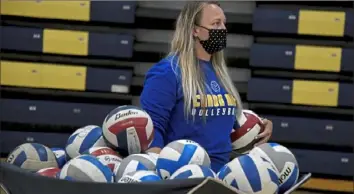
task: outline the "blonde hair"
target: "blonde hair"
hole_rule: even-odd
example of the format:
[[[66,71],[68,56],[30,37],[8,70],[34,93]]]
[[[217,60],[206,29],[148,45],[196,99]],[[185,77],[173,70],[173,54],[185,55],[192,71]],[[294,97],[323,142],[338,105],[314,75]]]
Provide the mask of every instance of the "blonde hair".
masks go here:
[[[184,111],[187,117],[191,114],[191,110],[193,98],[198,94],[200,95],[202,104],[205,99],[206,94],[205,89],[205,79],[197,58],[195,48],[195,39],[193,36],[193,32],[195,25],[199,23],[201,18],[203,8],[209,4],[213,4],[220,5],[214,1],[202,2],[201,0],[196,2],[187,2],[185,6],[182,10],[177,20],[175,32],[172,41],[169,56],[178,54],[178,64],[180,68],[183,92],[184,96]],[[242,110],[242,104],[240,96],[229,75],[223,52],[221,51],[212,55],[211,60],[214,69],[219,80],[226,91],[234,97],[239,110]],[[241,111],[237,111],[238,114]]]

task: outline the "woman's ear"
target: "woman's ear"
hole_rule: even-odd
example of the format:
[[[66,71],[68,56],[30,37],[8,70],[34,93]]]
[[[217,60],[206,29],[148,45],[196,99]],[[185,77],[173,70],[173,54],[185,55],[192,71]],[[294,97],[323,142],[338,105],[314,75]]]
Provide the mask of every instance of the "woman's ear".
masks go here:
[[[196,27],[194,27],[193,32],[193,37],[196,37],[194,38],[198,37],[199,29]]]

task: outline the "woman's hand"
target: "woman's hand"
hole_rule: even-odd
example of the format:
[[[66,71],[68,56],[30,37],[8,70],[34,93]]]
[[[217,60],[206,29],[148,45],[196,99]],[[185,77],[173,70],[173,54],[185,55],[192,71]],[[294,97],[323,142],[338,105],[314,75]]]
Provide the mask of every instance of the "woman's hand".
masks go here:
[[[149,148],[146,152],[146,153],[150,152],[158,154],[160,153],[162,149],[157,147],[151,147],[153,148]]]
[[[267,143],[270,138],[272,134],[273,127],[273,123],[269,120],[265,119],[263,119],[263,122],[265,127],[264,131],[257,136],[256,135],[256,139],[258,139],[258,142],[254,145],[256,146],[260,145],[264,143]]]

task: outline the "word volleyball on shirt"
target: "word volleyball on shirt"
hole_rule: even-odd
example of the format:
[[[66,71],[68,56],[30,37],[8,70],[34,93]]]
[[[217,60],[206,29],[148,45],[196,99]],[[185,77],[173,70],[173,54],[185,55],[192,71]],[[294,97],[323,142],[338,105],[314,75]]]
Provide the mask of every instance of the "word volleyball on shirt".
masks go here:
[[[225,93],[227,94],[209,94],[202,96],[197,94],[193,100],[192,116],[196,115],[203,116],[204,111],[206,111],[204,116],[214,116],[235,115],[236,104],[236,100],[232,95]]]

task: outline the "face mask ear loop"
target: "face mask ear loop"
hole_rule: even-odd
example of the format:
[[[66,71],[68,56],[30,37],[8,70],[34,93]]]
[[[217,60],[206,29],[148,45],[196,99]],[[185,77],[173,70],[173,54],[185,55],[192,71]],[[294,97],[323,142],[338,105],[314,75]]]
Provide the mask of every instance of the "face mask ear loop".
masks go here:
[[[195,24],[197,26],[203,28],[208,31],[210,31],[210,29],[206,28],[206,27]]]
[[[203,28],[209,32],[211,30],[203,26],[197,25],[199,24],[193,24],[196,26]],[[197,35],[196,38],[200,41],[204,41],[202,40],[201,40]]]

